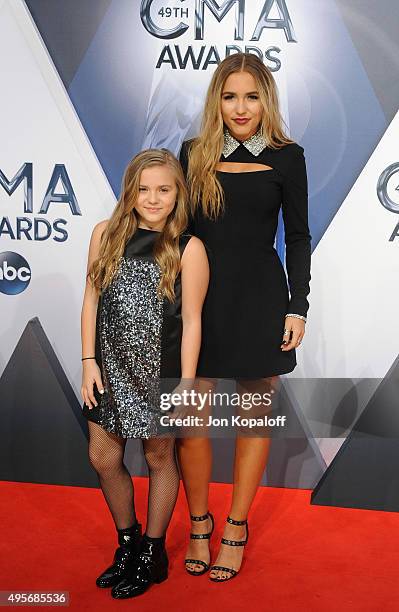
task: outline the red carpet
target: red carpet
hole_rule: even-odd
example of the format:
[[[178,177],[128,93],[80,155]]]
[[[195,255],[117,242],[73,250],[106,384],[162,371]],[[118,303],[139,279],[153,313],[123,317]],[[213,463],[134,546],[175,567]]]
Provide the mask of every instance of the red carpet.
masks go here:
[[[162,584],[154,586],[137,600],[114,601],[107,590],[99,590],[94,583],[95,577],[111,560],[116,543],[113,525],[100,490],[18,483],[2,482],[0,486],[1,498],[0,506],[2,531],[1,546],[0,590],[15,590],[70,591],[70,610],[126,610],[153,611],[158,609],[193,612],[220,610],[244,610],[303,611],[332,612],[349,610],[362,612],[393,611],[398,609],[399,589],[399,514],[393,513],[310,506],[310,491],[263,488],[259,490],[250,518],[250,537],[242,570],[239,576],[227,584],[212,584],[206,576],[192,578],[183,571],[183,560],[188,531],[187,513],[182,488],[168,536],[168,548],[170,560],[170,578]],[[228,507],[230,485],[213,484],[211,489],[210,508],[216,516],[217,529],[211,541],[214,556]],[[135,478],[139,520],[144,521],[146,479]]]

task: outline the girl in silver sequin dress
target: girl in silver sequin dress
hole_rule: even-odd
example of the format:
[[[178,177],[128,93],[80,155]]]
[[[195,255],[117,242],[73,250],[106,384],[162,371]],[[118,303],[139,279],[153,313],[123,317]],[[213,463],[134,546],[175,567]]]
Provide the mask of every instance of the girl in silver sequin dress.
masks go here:
[[[172,434],[160,436],[160,392],[165,389],[165,382],[195,377],[201,337],[201,311],[208,285],[209,274],[207,257],[201,240],[184,233],[187,223],[187,192],[180,164],[170,152],[163,149],[143,151],[130,162],[124,176],[121,196],[109,221],[103,221],[94,228],[89,249],[87,279],[82,312],[82,350],[83,372],[82,381],[83,413],[88,419],[90,461],[97,472],[102,490],[117,528],[119,545],[112,565],[97,578],[98,587],[112,587],[113,598],[133,597],[142,593],[153,583],[167,579],[168,561],[164,545],[166,532],[177,497],[179,480]],[[123,461],[127,438],[141,438],[149,473],[149,487],[146,531],[142,538],[135,511],[132,479]]]

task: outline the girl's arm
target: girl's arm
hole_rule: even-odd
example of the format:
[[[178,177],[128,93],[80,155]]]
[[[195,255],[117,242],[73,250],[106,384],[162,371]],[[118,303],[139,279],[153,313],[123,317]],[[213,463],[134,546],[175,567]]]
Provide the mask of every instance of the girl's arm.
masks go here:
[[[102,221],[95,226],[93,230],[90,242],[86,275],[86,283],[82,309],[81,314],[81,330],[82,358],[95,356],[95,345],[96,321],[99,293],[93,286],[87,275],[88,272],[94,260],[98,257],[102,233],[107,225],[108,221]],[[84,401],[90,409],[97,405],[93,390],[94,382],[100,393],[103,393],[103,386],[100,369],[94,358],[82,361],[82,381],[81,394]]]
[[[182,313],[183,331],[181,349],[182,380],[186,379],[191,380],[195,378],[201,342],[201,316],[203,303],[207,292],[209,281],[209,267],[208,260],[205,248],[201,240],[193,236],[189,241],[183,253],[181,265],[182,299]]]

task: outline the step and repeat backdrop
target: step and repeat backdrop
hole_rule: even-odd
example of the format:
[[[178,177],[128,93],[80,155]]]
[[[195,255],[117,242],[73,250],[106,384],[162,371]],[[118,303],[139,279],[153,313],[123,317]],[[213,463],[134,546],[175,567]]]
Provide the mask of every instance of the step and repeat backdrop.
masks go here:
[[[269,466],[263,481],[266,485],[315,488],[314,502],[382,508],[399,500],[386,502],[384,490],[396,484],[394,473],[397,393],[399,386],[399,282],[399,124],[398,3],[391,0],[159,0],[0,0],[0,105],[1,127],[0,166],[0,391],[1,429],[0,474],[1,479],[96,486],[96,478],[87,463],[86,427],[80,413],[80,314],[85,278],[88,243],[94,225],[110,215],[118,196],[123,170],[132,156],[145,147],[166,147],[178,154],[182,141],[197,134],[207,87],[216,65],[227,55],[243,50],[258,55],[272,71],[278,86],[282,113],[291,137],[304,147],[308,169],[313,260],[309,316],[306,337],[298,353],[298,368],[282,380],[283,398],[296,424],[297,435],[273,441]],[[231,441],[216,440],[221,459],[215,467],[214,480],[230,481]],[[367,470],[369,480],[375,475],[387,486],[376,492],[377,500],[357,500],[370,486],[358,481]],[[141,473],[143,466],[134,441],[128,444],[128,461],[133,473]],[[284,233],[280,223],[275,247],[284,262]],[[371,465],[364,463],[371,455],[383,458]],[[347,478],[352,471],[357,487]]]

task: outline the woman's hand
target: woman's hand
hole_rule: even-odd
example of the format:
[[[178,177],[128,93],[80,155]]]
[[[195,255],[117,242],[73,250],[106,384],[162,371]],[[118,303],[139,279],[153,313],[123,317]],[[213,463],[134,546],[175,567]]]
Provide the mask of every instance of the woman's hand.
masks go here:
[[[93,387],[95,383],[100,394],[104,394],[104,390],[101,376],[101,372],[99,367],[94,359],[86,360],[82,361],[83,365],[81,394],[85,403],[90,410],[98,405],[94,395]]]
[[[298,347],[300,345],[305,333],[305,323],[303,320],[296,317],[286,317],[283,338],[283,342],[280,348],[284,351],[288,351]]]
[[[173,408],[173,412],[169,412],[169,421],[172,426],[175,419],[181,419],[188,415],[192,413],[195,408],[195,403],[194,406],[191,402],[191,394],[195,389],[194,379],[182,379],[176,388],[175,387],[171,394],[171,397],[176,394],[179,398],[179,405],[177,405]],[[182,403],[185,401],[186,403]]]

